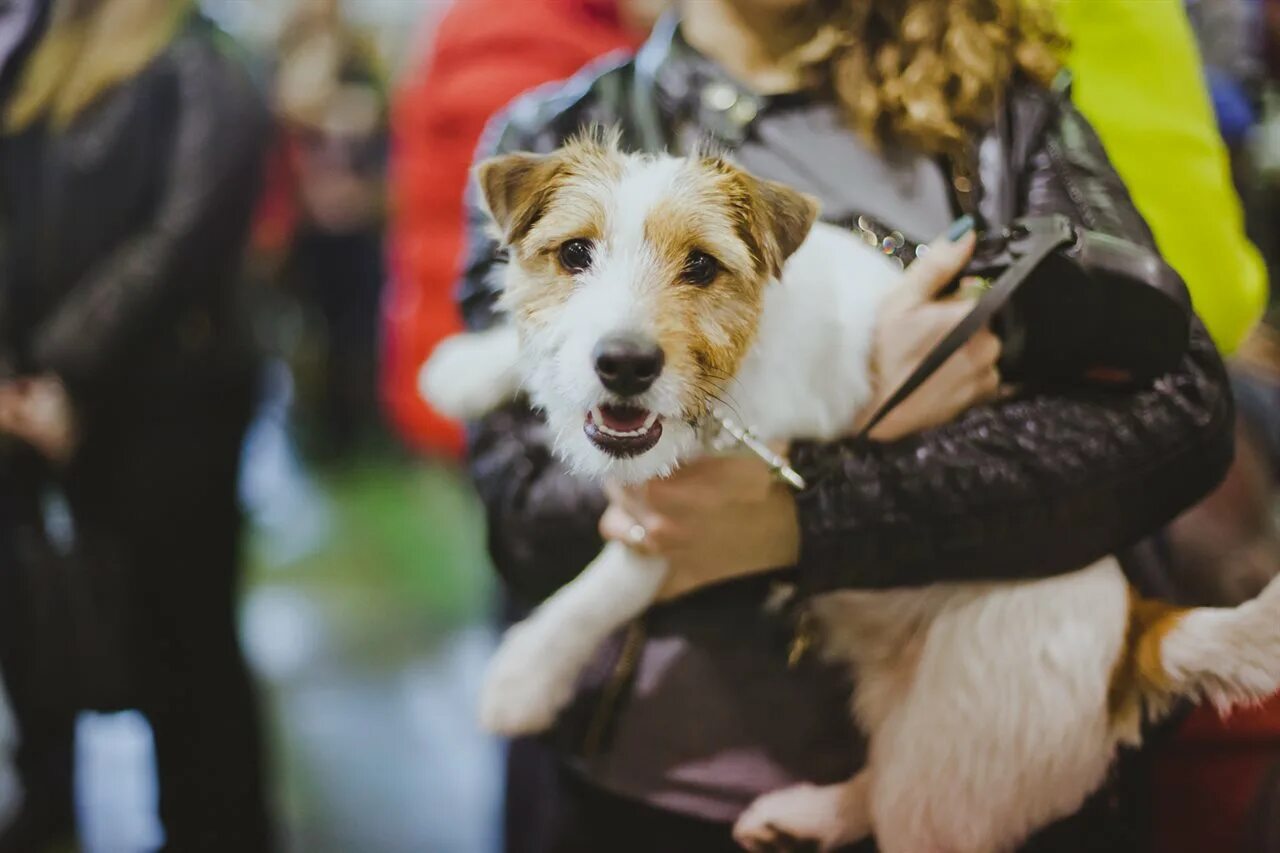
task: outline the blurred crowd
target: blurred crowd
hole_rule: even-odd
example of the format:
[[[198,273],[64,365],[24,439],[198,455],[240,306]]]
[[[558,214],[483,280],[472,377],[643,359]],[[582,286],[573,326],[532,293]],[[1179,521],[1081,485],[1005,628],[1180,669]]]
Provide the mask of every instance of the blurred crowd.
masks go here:
[[[453,300],[464,253],[464,198],[470,165],[488,121],[514,97],[616,52],[636,49],[666,5],[662,0],[453,0],[421,3],[419,31],[395,44],[350,16],[358,0],[283,0],[270,34],[236,32],[225,0],[6,0],[0,8],[0,686],[0,853],[69,849],[76,835],[74,800],[75,719],[82,710],[138,709],[151,725],[166,850],[227,852],[277,849],[257,694],[236,629],[247,532],[241,496],[245,436],[264,412],[288,397],[292,439],[311,465],[321,467],[372,454],[402,460],[416,453],[452,465],[464,450],[463,430],[430,410],[419,395],[418,371],[436,343],[463,325]],[[1157,61],[1159,43],[1126,56],[1086,45],[1091,13],[1083,0],[1063,0],[1078,40],[1078,95],[1219,344],[1229,358],[1239,411],[1236,462],[1222,488],[1171,527],[1167,541],[1180,575],[1199,599],[1231,604],[1255,592],[1280,569],[1275,482],[1280,473],[1280,311],[1269,297],[1280,274],[1280,1],[1188,0],[1177,21],[1193,28],[1202,61],[1182,98],[1211,105],[1240,206],[1207,210],[1177,193],[1179,155],[1204,142],[1172,139],[1157,157],[1133,144],[1125,95],[1147,99],[1178,77]],[[537,832],[536,792],[549,772],[536,756],[512,763],[506,824],[512,833]],[[1235,283],[1217,281],[1227,253]]]

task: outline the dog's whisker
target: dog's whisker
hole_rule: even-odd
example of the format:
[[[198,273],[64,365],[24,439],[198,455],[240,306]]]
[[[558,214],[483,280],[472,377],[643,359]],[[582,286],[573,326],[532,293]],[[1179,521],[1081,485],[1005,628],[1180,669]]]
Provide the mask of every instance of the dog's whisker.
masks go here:
[[[709,385],[703,384],[697,384],[694,386],[703,393],[730,409],[732,414],[741,420],[740,404],[736,399],[732,393],[722,386],[713,383]]]

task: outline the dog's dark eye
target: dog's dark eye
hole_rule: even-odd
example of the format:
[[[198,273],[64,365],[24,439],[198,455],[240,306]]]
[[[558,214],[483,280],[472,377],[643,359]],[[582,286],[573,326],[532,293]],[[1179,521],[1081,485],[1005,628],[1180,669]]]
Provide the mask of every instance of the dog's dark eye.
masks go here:
[[[592,262],[592,245],[589,240],[582,238],[576,238],[567,241],[561,245],[558,254],[559,261],[565,270],[572,273],[579,273],[588,269]]]
[[[689,253],[682,274],[682,278],[689,283],[701,286],[709,285],[720,272],[720,264],[715,258],[704,252],[696,250]]]

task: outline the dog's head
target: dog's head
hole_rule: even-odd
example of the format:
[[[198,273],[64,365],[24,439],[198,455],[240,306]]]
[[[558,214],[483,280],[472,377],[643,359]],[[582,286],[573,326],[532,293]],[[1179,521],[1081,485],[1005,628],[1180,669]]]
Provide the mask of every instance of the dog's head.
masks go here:
[[[778,276],[786,259],[804,240],[817,215],[816,201],[787,187],[756,178],[714,154],[681,158],[622,153],[614,138],[591,133],[548,155],[512,154],[489,159],[477,168],[477,178],[499,239],[510,253],[502,303],[519,329],[528,389],[557,435],[557,451],[581,472],[637,481],[664,474],[697,447],[697,427],[733,379],[757,331],[766,285]]]

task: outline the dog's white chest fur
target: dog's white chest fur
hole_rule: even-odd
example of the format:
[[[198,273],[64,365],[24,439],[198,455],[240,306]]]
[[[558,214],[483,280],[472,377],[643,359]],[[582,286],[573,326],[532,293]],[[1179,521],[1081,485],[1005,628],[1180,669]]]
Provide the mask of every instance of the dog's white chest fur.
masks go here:
[[[732,385],[731,401],[739,418],[764,439],[829,439],[848,433],[871,391],[868,358],[879,303],[901,274],[891,262],[846,231],[819,223],[787,264],[782,279],[766,291],[758,336]]]

